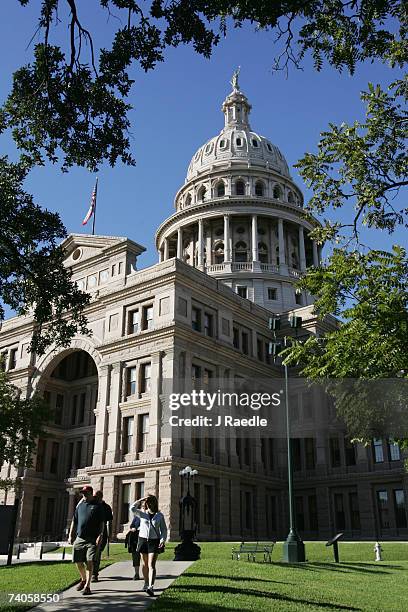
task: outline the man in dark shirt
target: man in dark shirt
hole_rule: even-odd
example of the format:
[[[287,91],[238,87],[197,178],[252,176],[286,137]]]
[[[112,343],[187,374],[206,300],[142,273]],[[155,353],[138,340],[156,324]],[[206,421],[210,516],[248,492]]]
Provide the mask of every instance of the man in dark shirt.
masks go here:
[[[87,485],[81,491],[84,500],[76,506],[70,529],[68,542],[73,544],[72,559],[77,565],[81,580],[77,588],[84,595],[91,595],[90,584],[93,570],[93,566],[97,548],[102,541],[105,522],[103,510],[101,506],[93,496],[93,490],[91,486]],[[76,537],[73,543],[73,533],[75,529]]]
[[[102,508],[103,512],[104,529],[103,533],[103,537],[101,542],[97,549],[94,561],[93,568],[93,576],[92,580],[97,583],[98,579],[99,569],[101,558],[102,553],[109,539],[112,530],[112,526],[113,516],[111,507],[103,500],[103,492],[99,490],[95,494],[95,498],[98,502]]]

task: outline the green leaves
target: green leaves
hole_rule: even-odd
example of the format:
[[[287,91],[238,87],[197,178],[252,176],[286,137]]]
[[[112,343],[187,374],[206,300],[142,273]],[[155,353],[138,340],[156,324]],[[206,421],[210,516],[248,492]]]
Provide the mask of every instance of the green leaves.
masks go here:
[[[37,437],[42,433],[43,425],[50,416],[49,408],[45,404],[37,395],[30,399],[22,398],[16,388],[9,382],[5,373],[0,370],[0,429],[2,433],[0,437],[0,464],[7,462],[13,465],[27,467],[31,465],[31,456],[36,446]]]
[[[32,197],[23,190],[22,185],[29,168],[25,163],[11,164],[4,156],[0,161],[0,196],[2,204],[0,208],[0,298],[0,319],[4,318],[4,302],[19,314],[33,314],[36,326],[31,348],[40,354],[53,342],[61,346],[67,346],[76,332],[87,334],[86,320],[82,309],[89,303],[89,296],[79,290],[71,280],[71,273],[64,265],[64,253],[56,243],[67,235],[58,214],[43,210],[33,202]]]

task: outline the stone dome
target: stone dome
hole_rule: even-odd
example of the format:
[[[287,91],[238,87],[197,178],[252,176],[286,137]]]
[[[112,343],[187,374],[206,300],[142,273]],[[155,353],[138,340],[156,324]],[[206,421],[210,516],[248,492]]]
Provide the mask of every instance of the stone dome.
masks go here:
[[[225,126],[218,135],[212,138],[199,148],[192,158],[188,168],[187,177],[188,181],[208,171],[213,171],[219,166],[228,165],[232,166],[239,165],[263,167],[272,170],[285,177],[290,178],[288,166],[285,158],[277,146],[272,143],[265,137],[251,130],[249,122],[249,116],[251,108],[247,98],[239,89],[238,83],[234,82],[234,90],[227,96],[222,106],[225,117]]]

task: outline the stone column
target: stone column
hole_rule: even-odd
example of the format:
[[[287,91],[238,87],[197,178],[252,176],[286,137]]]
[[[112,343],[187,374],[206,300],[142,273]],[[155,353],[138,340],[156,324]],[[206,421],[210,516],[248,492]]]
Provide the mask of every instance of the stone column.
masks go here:
[[[228,215],[224,215],[224,263],[230,265],[231,263],[231,254],[230,233],[230,216]]]
[[[251,221],[251,238],[252,260],[252,265],[253,271],[260,271],[260,267],[258,251],[258,244],[257,215],[253,214]]]
[[[119,362],[112,365],[111,378],[110,412],[109,417],[109,429],[105,463],[110,464],[115,462],[119,455],[120,417],[120,411],[119,404],[121,400],[121,364]]]
[[[182,228],[178,228],[177,233],[177,257],[178,259],[182,259],[183,243],[182,237],[183,238],[182,232]]]
[[[146,454],[152,458],[156,458],[160,456],[161,432],[161,401],[160,396],[162,392],[162,353],[159,351],[151,354],[151,407],[149,413],[149,437],[146,450],[142,455]],[[146,457],[138,457],[142,459]]]
[[[306,263],[305,246],[304,233],[304,229],[302,225],[300,225],[299,228],[299,250],[300,268],[303,273],[306,269]]]
[[[318,248],[317,244],[315,240],[312,241],[313,251],[313,265],[314,267],[318,267],[319,265],[319,261]]]
[[[165,238],[164,241],[164,260],[170,259],[169,258],[169,242],[168,238]]]
[[[286,262],[285,245],[284,232],[283,223],[283,219],[279,218],[278,221],[278,228],[279,250],[279,273],[283,275],[288,275],[288,267]]]
[[[197,262],[198,266],[197,267],[201,270],[203,270],[204,266],[204,230],[203,219],[199,217],[198,224],[198,258]]]

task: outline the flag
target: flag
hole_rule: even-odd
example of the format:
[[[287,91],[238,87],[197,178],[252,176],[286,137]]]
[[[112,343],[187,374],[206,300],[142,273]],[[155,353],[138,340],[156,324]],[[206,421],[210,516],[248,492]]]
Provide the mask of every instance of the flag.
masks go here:
[[[97,187],[97,183],[98,179],[96,179],[96,181],[92,194],[91,199],[91,203],[88,211],[85,217],[82,222],[82,225],[86,225],[92,216],[95,212],[96,205]]]

